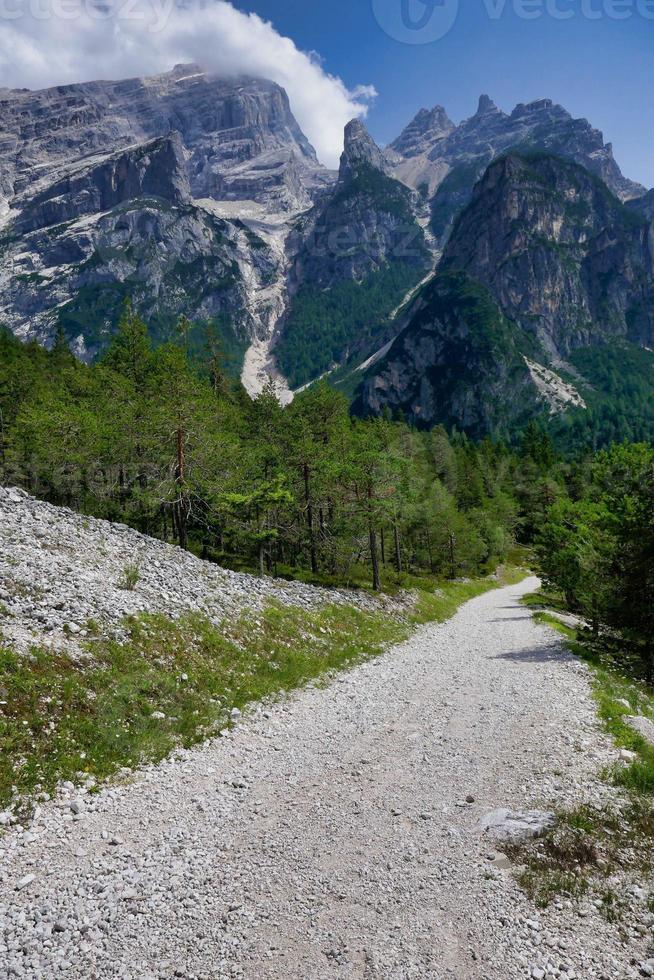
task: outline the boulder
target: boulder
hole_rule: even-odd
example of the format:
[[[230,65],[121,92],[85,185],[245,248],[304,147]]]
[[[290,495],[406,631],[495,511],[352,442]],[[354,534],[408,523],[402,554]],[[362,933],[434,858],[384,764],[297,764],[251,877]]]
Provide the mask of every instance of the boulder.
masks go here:
[[[480,821],[479,829],[490,836],[502,840],[526,840],[541,836],[556,825],[556,817],[554,813],[545,811],[515,811],[505,808],[500,808],[486,814]]]

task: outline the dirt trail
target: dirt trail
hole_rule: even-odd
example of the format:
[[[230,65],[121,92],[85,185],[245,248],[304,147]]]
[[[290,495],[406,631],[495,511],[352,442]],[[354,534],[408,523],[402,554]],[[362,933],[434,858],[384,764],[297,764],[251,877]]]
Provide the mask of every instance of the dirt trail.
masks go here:
[[[477,830],[478,819],[497,806],[562,805],[603,793],[595,774],[613,751],[598,732],[584,667],[567,654],[554,633],[535,624],[518,599],[537,584],[532,580],[473,599],[449,623],[422,628],[409,641],[337,679],[326,688],[309,688],[276,705],[255,711],[232,734],[143,773],[134,784],[104,792],[73,822],[67,808],[47,808],[22,843],[13,832],[0,843],[0,911],[4,903],[6,952],[0,956],[0,976],[94,978],[246,978],[250,980],[436,980],[441,978],[501,980],[534,976],[623,978],[633,975],[616,930],[591,911],[584,919],[565,903],[541,913],[528,904],[509,872],[497,870],[488,858],[493,847]],[[36,879],[17,892],[15,885],[30,873]]]

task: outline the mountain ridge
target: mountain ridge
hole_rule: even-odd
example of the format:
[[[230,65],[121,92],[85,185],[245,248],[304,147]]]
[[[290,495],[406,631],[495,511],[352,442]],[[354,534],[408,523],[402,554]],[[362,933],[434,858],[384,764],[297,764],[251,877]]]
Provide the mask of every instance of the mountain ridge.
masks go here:
[[[383,356],[365,374],[354,406],[361,412],[400,411],[417,425],[456,424],[475,435],[508,434],[534,415],[554,415],[587,409],[587,397],[597,399],[591,379],[583,376],[571,361],[578,350],[592,351],[620,342],[646,350],[654,345],[654,256],[652,229],[645,215],[622,204],[597,177],[576,163],[550,154],[536,152],[522,156],[512,152],[494,161],[474,188],[472,200],[456,220],[434,282],[426,286],[407,313],[400,332]],[[654,373],[649,386],[654,397]]]
[[[395,340],[420,313],[433,273],[461,272],[488,291],[502,319],[536,338],[537,349],[521,353],[520,370],[526,384],[565,409],[567,385],[576,386],[571,351],[603,341],[653,345],[650,297],[654,243],[652,193],[623,176],[601,132],[546,98],[518,105],[508,114],[483,94],[474,115],[456,125],[440,105],[420,110],[388,148],[378,146],[360,119],[347,124],[339,173],[323,168],[294,118],[286,92],[276,83],[254,78],[217,79],[192,64],[152,77],[0,93],[0,251],[0,318],[20,337],[50,344],[61,328],[78,357],[91,361],[104,350],[127,298],[146,319],[157,342],[173,338],[178,317],[191,319],[194,347],[201,348],[206,330],[217,332],[233,374],[240,374],[247,391],[255,396],[272,375],[281,400],[325,374],[351,391],[389,360]],[[512,190],[493,198],[490,183],[508,159],[525,160],[531,153],[564,162],[586,187],[585,196],[565,185],[563,164],[554,164],[538,195],[523,198],[522,233],[516,237],[507,224]],[[562,239],[551,230],[568,213],[547,198],[547,182],[578,198],[577,239]],[[581,239],[587,234],[595,241],[592,262]],[[615,243],[602,241],[602,223],[610,225]],[[615,276],[609,289],[599,286],[601,274]],[[451,325],[461,313],[460,298],[453,302]],[[502,249],[508,231],[513,235],[513,252]],[[442,278],[431,291],[442,303]],[[433,367],[427,357],[420,369],[425,377]],[[561,259],[566,250],[576,272]],[[376,395],[368,407],[381,411]],[[580,408],[583,394],[571,399]]]

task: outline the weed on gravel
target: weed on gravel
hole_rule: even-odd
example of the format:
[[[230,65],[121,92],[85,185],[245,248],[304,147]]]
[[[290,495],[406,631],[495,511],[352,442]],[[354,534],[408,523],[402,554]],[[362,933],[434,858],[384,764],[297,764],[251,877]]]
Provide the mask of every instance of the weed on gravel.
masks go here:
[[[612,782],[638,794],[654,797],[654,747],[624,720],[631,715],[648,718],[654,723],[654,689],[632,675],[618,664],[605,657],[573,629],[567,627],[545,611],[535,612],[535,620],[551,627],[564,636],[571,651],[591,667],[593,694],[598,706],[598,715],[605,729],[612,737],[618,747],[634,753],[637,757],[628,764],[615,765],[609,774]]]
[[[557,827],[543,838],[506,847],[507,854],[519,868],[517,880],[537,906],[546,907],[557,897],[578,898],[587,894],[592,895],[600,911],[611,921],[618,921],[627,903],[614,892],[610,882],[617,873],[647,880],[652,874],[652,850],[654,843],[654,807],[651,802],[641,799],[630,799],[608,810],[584,804],[571,811],[559,812]]]

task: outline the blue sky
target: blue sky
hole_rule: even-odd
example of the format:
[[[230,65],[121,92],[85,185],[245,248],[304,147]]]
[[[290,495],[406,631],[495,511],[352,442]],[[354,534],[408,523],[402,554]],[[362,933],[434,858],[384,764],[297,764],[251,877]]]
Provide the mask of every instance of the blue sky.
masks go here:
[[[654,0],[546,0],[557,11],[572,11],[573,16],[562,21],[549,14],[540,0],[507,0],[500,17],[489,17],[488,9],[502,10],[503,0],[459,0],[458,16],[448,34],[428,44],[407,44],[388,36],[376,20],[372,4],[377,3],[382,18],[393,19],[403,0],[253,0],[236,4],[240,9],[269,19],[281,33],[290,36],[301,49],[318,51],[327,71],[341,76],[347,85],[374,84],[379,94],[367,118],[373,136],[382,143],[392,140],[420,107],[441,103],[455,122],[474,113],[479,93],[486,92],[506,111],[517,103],[547,96],[566,106],[576,116],[586,116],[614,145],[615,156],[626,175],[654,187]],[[428,15],[422,0],[407,0],[410,16]],[[517,14],[523,1],[527,12],[543,14],[530,20]]]

